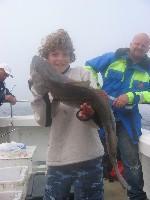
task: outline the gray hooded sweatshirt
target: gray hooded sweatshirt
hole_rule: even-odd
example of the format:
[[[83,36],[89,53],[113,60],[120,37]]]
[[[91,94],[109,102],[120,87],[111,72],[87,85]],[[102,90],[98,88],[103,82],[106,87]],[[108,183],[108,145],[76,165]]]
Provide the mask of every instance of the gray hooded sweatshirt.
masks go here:
[[[70,164],[77,163],[94,159],[99,157],[103,155],[103,147],[99,138],[98,131],[97,132],[98,127],[97,126],[92,119],[88,121],[81,121],[77,119],[76,114],[79,108],[75,108],[65,104],[58,102],[53,101],[50,92],[48,95],[48,101],[42,96],[35,91],[32,86],[31,89],[33,96],[33,100],[31,103],[32,108],[34,113],[35,119],[39,125],[44,126],[52,120],[49,137],[47,157],[47,166],[60,166]],[[79,81],[89,81],[91,87],[96,88],[97,86],[97,82],[92,73],[82,67],[78,67],[74,68],[70,68],[65,74],[65,75],[74,80]],[[51,112],[47,112],[49,108]],[[42,132],[41,135],[42,138]]]

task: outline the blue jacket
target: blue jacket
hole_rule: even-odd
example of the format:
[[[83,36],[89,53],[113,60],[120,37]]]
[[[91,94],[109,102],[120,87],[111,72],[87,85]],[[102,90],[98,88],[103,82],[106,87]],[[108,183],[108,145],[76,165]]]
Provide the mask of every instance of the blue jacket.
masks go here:
[[[0,82],[0,104],[1,106],[4,101],[5,103],[5,95],[12,95],[9,91],[5,86],[5,83],[1,81]]]
[[[150,60],[146,55],[140,63],[134,64],[128,55],[129,49],[125,49],[118,49],[115,53],[111,52],[87,61],[86,64],[87,66],[91,66],[97,73],[100,72],[103,78],[103,84],[102,89],[105,90],[112,100],[122,94],[130,92],[149,91],[150,89]],[[139,112],[138,105],[139,97],[135,95],[134,104],[133,106],[121,108],[120,109],[113,107],[114,114],[116,118],[116,121],[121,121],[123,125],[126,129],[129,135],[135,143],[137,142],[139,137],[142,133],[141,132],[141,116]]]

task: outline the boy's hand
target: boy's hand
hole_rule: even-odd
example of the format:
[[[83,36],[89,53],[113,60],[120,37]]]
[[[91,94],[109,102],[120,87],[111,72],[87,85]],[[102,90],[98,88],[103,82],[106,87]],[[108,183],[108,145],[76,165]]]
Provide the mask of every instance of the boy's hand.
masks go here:
[[[80,109],[78,113],[77,112],[77,116],[80,120],[84,121],[88,120],[93,117],[93,116],[95,112],[91,106],[92,105],[90,105],[87,103],[82,103],[84,104],[80,105]]]

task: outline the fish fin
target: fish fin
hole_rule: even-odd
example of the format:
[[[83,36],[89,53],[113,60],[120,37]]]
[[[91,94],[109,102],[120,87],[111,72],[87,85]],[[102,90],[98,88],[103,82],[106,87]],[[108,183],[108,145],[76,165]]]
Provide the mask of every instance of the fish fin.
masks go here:
[[[107,93],[103,90],[99,89],[95,89],[95,92],[102,97],[103,97],[108,100],[108,98]]]

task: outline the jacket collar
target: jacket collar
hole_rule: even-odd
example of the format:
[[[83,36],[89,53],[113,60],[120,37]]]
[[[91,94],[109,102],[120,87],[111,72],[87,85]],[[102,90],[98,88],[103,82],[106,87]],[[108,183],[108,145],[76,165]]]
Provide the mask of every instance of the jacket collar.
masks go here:
[[[148,71],[146,72],[150,73],[150,59],[146,54],[145,56],[141,61],[136,64],[133,64],[133,63],[130,57],[129,56],[129,50],[131,49],[127,48],[119,48],[115,53],[116,60],[117,59],[122,58],[127,60],[127,65],[129,66],[133,66],[133,68],[137,68],[135,69],[142,71]]]

